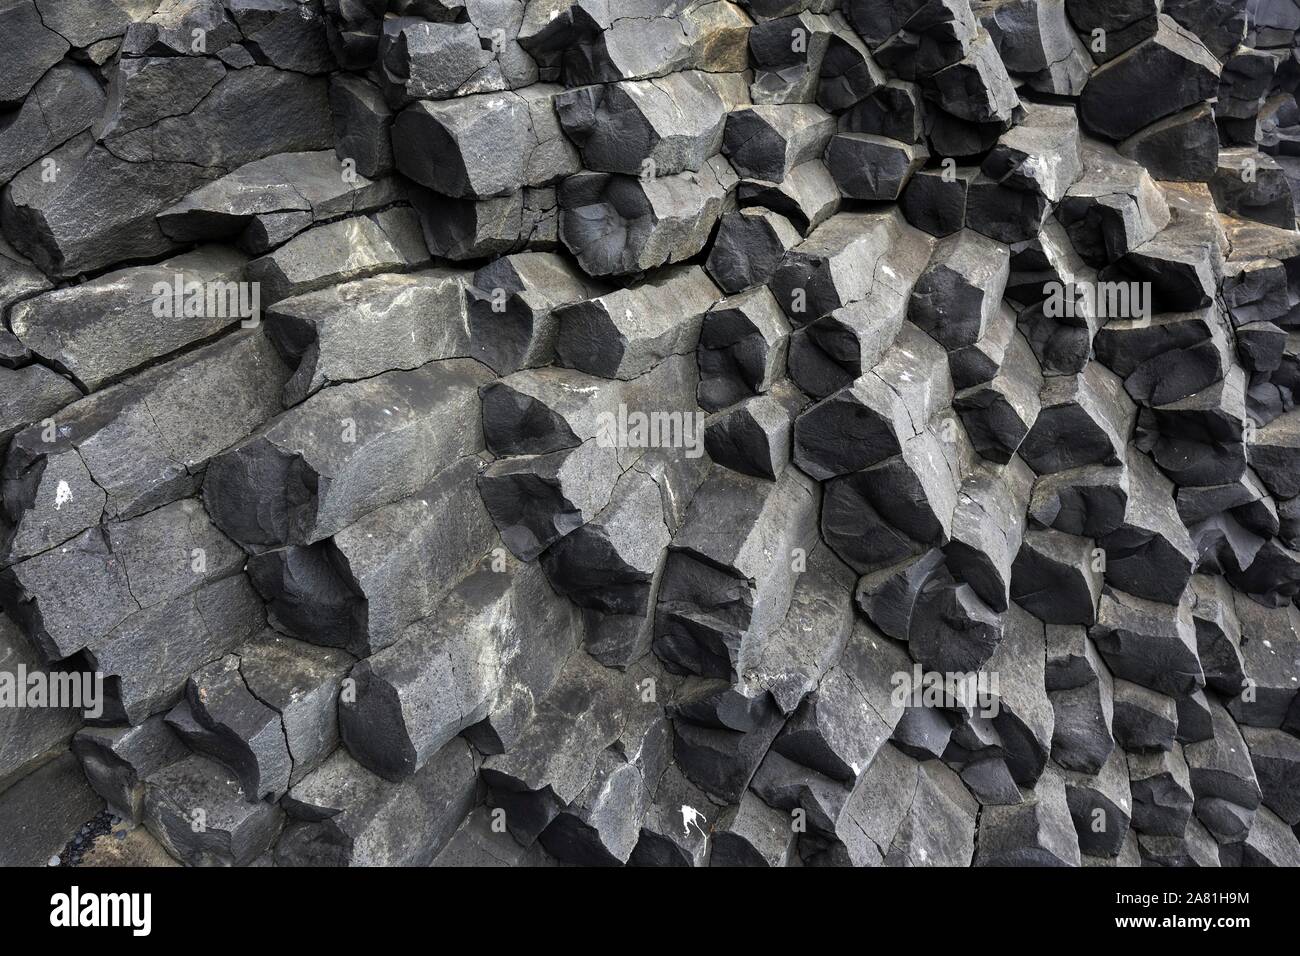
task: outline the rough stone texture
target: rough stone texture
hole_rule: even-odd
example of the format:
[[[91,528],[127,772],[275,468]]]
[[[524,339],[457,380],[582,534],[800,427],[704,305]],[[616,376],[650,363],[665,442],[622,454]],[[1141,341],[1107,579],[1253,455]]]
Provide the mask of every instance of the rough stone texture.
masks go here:
[[[158,854],[189,865],[620,866],[1294,865],[1300,862],[1300,318],[1298,31],[1296,0],[616,0],[0,0],[0,863],[77,863],[101,804]]]

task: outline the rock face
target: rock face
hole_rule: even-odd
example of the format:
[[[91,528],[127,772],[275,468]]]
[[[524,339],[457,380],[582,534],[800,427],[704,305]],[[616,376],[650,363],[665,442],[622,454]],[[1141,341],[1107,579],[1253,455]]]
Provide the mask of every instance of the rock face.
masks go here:
[[[45,864],[101,807],[188,866],[977,866],[1296,865],[1300,860],[1300,246],[1295,192],[1300,181],[1300,4],[1294,0],[473,0],[0,0],[0,863]]]

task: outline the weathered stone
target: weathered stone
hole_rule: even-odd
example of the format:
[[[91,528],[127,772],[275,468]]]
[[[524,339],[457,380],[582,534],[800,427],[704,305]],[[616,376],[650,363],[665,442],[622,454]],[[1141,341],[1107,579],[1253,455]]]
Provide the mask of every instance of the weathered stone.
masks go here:
[[[88,390],[96,390],[130,371],[209,338],[236,323],[255,324],[259,319],[256,299],[239,288],[246,260],[241,254],[218,246],[207,246],[156,265],[124,269],[82,284],[61,289],[21,302],[10,311],[10,324],[13,331],[33,353],[65,370]]]
[[[489,557],[447,595],[435,614],[409,627],[397,642],[355,665],[350,675],[356,686],[354,700],[341,700],[339,722],[343,742],[357,760],[388,780],[404,780],[417,772],[456,735],[464,731],[486,753],[513,750],[533,713],[534,703],[555,685],[562,664],[581,638],[574,607],[553,593],[539,566],[508,561],[505,572],[493,571],[494,558]]]
[[[721,297],[709,277],[697,266],[681,266],[657,272],[653,277],[606,295],[559,308],[554,314],[558,327],[555,347],[558,364],[608,378],[628,379],[641,375],[670,356],[695,352],[704,315]]]
[[[1187,596],[1177,607],[1145,600],[1107,588],[1103,591],[1099,605],[1097,623],[1090,629],[1089,634],[1114,675],[1160,692],[1174,695],[1191,693],[1205,681],[1196,653],[1195,630]]]
[[[289,815],[284,831],[274,850],[277,866],[428,866],[469,813],[475,801],[478,761],[468,743],[455,739],[430,759],[421,772],[396,784],[377,777],[358,764],[342,749],[337,749],[326,762],[291,789],[284,802]]]
[[[481,448],[481,431],[477,424],[477,387],[488,379],[485,368],[469,360],[447,360],[323,390],[213,460],[205,487],[205,500],[217,524],[244,546],[256,551],[286,544],[311,544],[340,530],[367,512],[414,493],[446,465]],[[253,513],[246,509],[248,501],[261,502]]]
[[[255,429],[275,413],[286,370],[261,332],[239,332],[73,404],[60,413],[49,430],[40,422],[13,437],[3,471],[9,554],[13,559],[34,554],[66,541],[107,517],[125,519],[195,493],[210,457]]]
[[[395,642],[407,626],[431,614],[447,590],[472,569],[499,540],[478,493],[475,481],[487,465],[472,455],[452,463],[411,497],[377,508],[333,536],[317,544],[266,551],[252,556],[247,564],[250,578],[268,603],[268,618],[277,628],[315,644],[342,648],[363,657]]]
[[[1005,807],[985,807],[980,818],[975,865],[1079,866],[1080,862],[1079,844],[1067,802],[1066,789],[1062,778],[1056,771],[1049,771],[1041,777],[1023,804]]]
[[[1095,132],[1115,140],[1123,139],[1163,117],[1216,95],[1221,65],[1198,38],[1177,25],[1171,18],[1159,16],[1154,35],[1103,65],[1092,75],[1080,99],[1080,114],[1084,123]]]
[[[626,275],[689,259],[704,248],[719,218],[730,210],[735,174],[725,159],[716,155],[698,172],[688,172],[648,180],[605,173],[582,172],[565,179],[558,188],[560,239],[590,276]]]
[[[773,483],[715,466],[694,496],[684,524],[673,539],[658,597],[655,653],[677,671],[726,678],[741,659],[750,659],[752,648],[761,647],[786,616],[796,579],[796,559],[805,556],[816,540],[815,524],[821,489],[795,469],[787,468]]]
[[[406,275],[384,275],[350,282],[280,300],[267,313],[265,329],[287,363],[297,365],[294,374],[285,387],[283,399],[286,408],[300,403],[325,386],[357,381],[394,370],[411,370],[435,360],[467,356],[472,352],[464,297],[469,278],[465,273],[440,268]]]
[[[222,766],[202,756],[193,755],[154,772],[145,781],[144,823],[171,855],[192,866],[246,866],[270,847],[282,829],[285,814],[276,804],[248,799]],[[203,825],[195,828],[196,812]]]

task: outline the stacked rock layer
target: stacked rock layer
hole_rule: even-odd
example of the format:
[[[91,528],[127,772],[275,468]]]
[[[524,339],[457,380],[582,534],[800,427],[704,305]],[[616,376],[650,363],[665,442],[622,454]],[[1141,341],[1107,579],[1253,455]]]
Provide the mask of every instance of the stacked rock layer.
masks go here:
[[[18,696],[0,697],[0,863],[42,863],[102,807],[188,865],[1300,865],[1300,246],[1292,185],[1300,176],[1300,2],[1272,0],[0,0],[0,664]],[[81,710],[34,705],[17,675],[99,688]]]

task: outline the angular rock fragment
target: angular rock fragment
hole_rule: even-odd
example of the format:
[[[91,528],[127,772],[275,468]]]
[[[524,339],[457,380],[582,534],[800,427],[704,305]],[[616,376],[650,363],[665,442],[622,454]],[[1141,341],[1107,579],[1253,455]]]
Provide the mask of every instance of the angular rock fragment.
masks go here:
[[[840,476],[828,483],[821,524],[824,538],[846,562],[860,572],[874,570],[947,542],[960,488],[961,458],[970,451],[928,429],[906,442],[902,453],[864,470]]]
[[[559,328],[555,344],[557,364],[608,378],[632,379],[673,355],[693,352],[698,344],[703,315],[721,298],[711,280],[699,266],[681,266],[655,273],[654,277],[609,294],[560,308],[554,313]]]
[[[420,773],[397,784],[375,776],[353,760],[344,749],[337,749],[325,763],[291,789],[284,802],[288,817],[283,835],[275,847],[275,862],[281,866],[428,866],[468,814],[475,802],[478,760],[469,744],[455,739],[430,759]]]
[[[1207,104],[1201,104],[1165,118],[1140,130],[1118,144],[1117,149],[1121,154],[1142,164],[1157,178],[1162,180],[1208,182],[1215,173],[1219,151],[1219,137],[1214,110]]]
[[[722,149],[739,176],[779,183],[796,166],[820,156],[835,132],[835,119],[821,109],[811,104],[791,104],[780,106],[755,106],[739,109],[728,114]]]
[[[541,252],[525,252],[503,257],[478,270],[465,290],[471,355],[503,376],[522,368],[545,365],[553,359],[558,323],[554,315],[556,308],[600,295],[604,290],[588,280],[559,255]]]
[[[102,113],[105,105],[105,95],[89,69],[71,63],[61,63],[52,67],[41,77],[17,111],[0,133],[0,145],[5,156],[0,161],[0,184],[13,179],[24,167],[46,155],[76,135],[90,128]]]
[[[823,545],[818,544],[808,556],[806,568],[796,580],[787,614],[782,622],[760,646],[747,648],[740,658],[738,670],[747,693],[767,692],[783,714],[791,714],[805,697],[819,686],[825,673],[841,658],[853,629],[852,607],[844,601],[853,586],[853,573]]]
[[[1171,749],[1178,726],[1178,716],[1175,701],[1167,696],[1124,680],[1114,682],[1114,732],[1117,743],[1128,752],[1140,752]]]
[[[561,810],[541,834],[539,841],[548,852],[562,862],[580,865],[619,865],[627,863],[640,838],[640,826],[655,785],[662,777],[670,758],[670,724],[661,712],[642,701],[641,707],[626,715],[616,741],[596,758],[591,779],[574,800]],[[636,677],[662,671],[637,670]]]
[[[530,561],[551,545],[585,524],[608,504],[619,473],[617,454],[613,447],[600,437],[573,448],[541,455],[516,457],[494,463],[480,476],[478,484],[485,504],[507,547],[521,560]]]
[[[953,170],[949,176],[946,170],[919,170],[911,177],[899,198],[900,207],[909,222],[917,228],[938,237],[949,236],[965,227],[970,186],[978,173],[977,167],[962,167]]]
[[[1042,407],[1031,430],[1019,448],[1019,454],[1038,474],[1046,474],[1090,464],[1114,465],[1122,461],[1127,437],[1132,431],[1135,409],[1118,378],[1094,362],[1080,375],[1049,378],[1044,383],[1041,400]]]
[[[387,275],[350,282],[280,300],[266,315],[267,332],[287,363],[298,363],[294,374],[285,388],[284,401],[286,408],[300,403],[324,386],[355,381],[399,369],[413,369],[435,360],[467,356],[471,351],[465,304],[466,275],[448,270],[437,269],[405,275]]]
[[[1086,857],[1117,857],[1122,852],[1124,843],[1130,831],[1131,817],[1131,802],[1127,767],[1122,751],[1115,750],[1097,775],[1070,773],[1064,774],[1067,801],[1074,823],[1081,853]]]
[[[1013,84],[989,34],[982,30],[975,34],[964,56],[934,73],[922,88],[926,98],[936,103],[947,113],[966,123],[998,125],[1004,128],[1012,122],[1020,103]]]
[[[852,199],[879,201],[896,201],[914,172],[927,162],[928,152],[922,147],[866,133],[836,133],[826,147],[825,160],[827,167],[843,194]]]
[[[1167,189],[1173,200],[1174,216],[1168,226],[1152,240],[1130,251],[1100,274],[1102,281],[1150,282],[1150,306],[1155,311],[1183,312],[1203,308],[1213,301],[1218,280],[1221,274],[1225,241],[1208,188],[1201,186],[1184,186],[1186,193],[1176,193],[1174,183]]]
[[[714,829],[710,866],[726,867],[749,866],[786,866],[794,850],[795,835],[789,815],[766,804],[751,791],[746,791],[735,810],[722,814]]]
[[[224,767],[202,756],[192,755],[150,774],[145,781],[144,823],[171,855],[191,866],[246,866],[272,846],[282,828],[285,814],[275,803],[249,801]]]
[[[833,779],[853,783],[891,737],[904,708],[896,701],[896,673],[907,673],[909,662],[903,648],[866,625],[857,623],[840,662],[823,677],[816,692],[808,697],[787,723],[772,745],[775,752]]]
[[[585,169],[636,176],[669,176],[689,170],[697,171],[721,148],[726,106],[704,73],[691,72],[674,73],[662,78],[584,87],[564,91],[556,96],[555,104],[560,126],[580,151]]]
[[[478,201],[455,199],[412,189],[409,199],[419,213],[427,246],[434,255],[457,261],[480,259],[487,256],[524,250],[535,251],[553,251],[559,248],[558,223],[558,208],[555,188],[525,188],[503,196]]]
[[[190,751],[159,714],[136,726],[123,728],[86,727],[77,733],[71,745],[72,752],[80,759],[82,768],[91,786],[105,801],[111,813],[134,824],[141,823],[144,808],[145,780],[155,772],[189,756]]]
[[[1170,695],[1189,694],[1204,683],[1204,677],[1196,651],[1195,629],[1187,596],[1176,606],[1148,601],[1106,587],[1099,603],[1097,622],[1088,633],[1115,676]]]
[[[1219,849],[1220,861],[1224,865],[1247,866],[1269,866],[1292,867],[1300,865],[1300,845],[1292,829],[1267,808],[1261,808],[1255,813],[1250,831],[1241,843],[1221,845]]]
[[[815,840],[819,845],[841,835],[838,831],[850,802],[852,791],[850,786],[802,766],[772,750],[764,759],[751,782],[751,791],[769,806],[786,813],[787,826],[794,824],[802,813],[803,834],[799,836],[799,851],[802,857],[809,856],[809,845]],[[881,756],[882,761],[888,760],[891,755]]]
[[[936,413],[952,401],[952,385],[940,348],[928,337],[907,325],[884,357],[862,377],[808,409],[796,422],[794,436],[794,461],[801,469],[820,480],[863,470],[901,453],[906,445],[924,431]]]
[[[1125,467],[1091,465],[1040,476],[1035,484],[1028,512],[1035,522],[1068,534],[1100,539],[1118,528],[1124,519],[1129,495],[1129,473]]]
[[[1060,0],[993,0],[973,4],[972,9],[990,35],[1009,72],[1026,77],[1027,85],[1040,92],[1074,97],[1081,92],[1092,70],[1088,50],[1075,34],[1066,16],[1066,4]]]
[[[1026,533],[1012,569],[1011,588],[1012,599],[1048,623],[1090,625],[1096,620],[1096,610],[1102,587],[1101,564],[1090,540],[1052,530],[1031,530]]]
[[[436,867],[550,867],[558,864],[538,843],[526,848],[515,841],[486,806],[475,807],[429,865]]]
[[[481,449],[481,432],[477,425],[477,387],[488,379],[487,371],[475,361],[458,359],[431,363],[410,371],[397,371],[324,390],[268,423],[260,432],[229,449],[211,463],[204,497],[216,523],[247,548],[259,550],[286,544],[309,544],[329,536],[371,510],[414,493],[448,463]],[[254,511],[247,509],[249,501],[260,502]]]
[[[1170,223],[1170,213],[1167,201],[1144,168],[1098,144],[1086,143],[1083,150],[1084,176],[1069,189],[1061,203],[1058,216],[1075,250],[1089,265],[1102,266],[1147,243]]]
[[[1243,683],[1230,692],[1225,705],[1239,724],[1292,729],[1298,727],[1295,702],[1300,675],[1300,615],[1293,606],[1267,607],[1246,595],[1238,593],[1233,598],[1241,635],[1240,643]]]
[[[1227,373],[1230,365],[1222,321],[1215,309],[1183,314],[1154,317],[1141,315],[1132,319],[1112,319],[1098,333],[1095,342],[1097,358],[1125,379],[1125,388],[1134,400],[1145,405],[1159,406],[1185,399],[1218,381]]]
[[[119,158],[101,146],[96,146],[90,133],[82,133],[27,167],[12,180],[0,200],[0,221],[8,240],[49,274],[68,277],[103,269],[121,260],[158,258],[171,252],[179,245],[165,236],[154,219],[156,214],[220,173],[183,162],[132,162]],[[41,176],[54,169],[54,182],[44,182]]]
[[[1106,551],[1105,574],[1107,582],[1117,588],[1138,597],[1173,604],[1180,602],[1197,562],[1198,554],[1174,506],[1172,488],[1146,456],[1134,451],[1126,461],[1130,489],[1122,524],[1098,542]]]
[[[241,331],[68,406],[48,425],[40,421],[13,437],[3,471],[9,556],[16,558],[34,554],[70,539],[106,517],[126,519],[196,492],[209,458],[251,432],[273,415],[279,405],[277,395],[287,375],[274,349],[260,332]]]
[[[799,234],[785,217],[769,210],[751,207],[724,216],[704,266],[711,277],[726,293],[733,294],[767,282],[786,252],[800,241]]]
[[[1109,675],[1085,629],[1077,626],[1048,625],[1045,630],[1046,652],[1045,675],[1045,687],[1049,692],[1080,687],[1095,681],[1104,681]]]
[[[937,244],[930,266],[914,286],[908,317],[912,323],[929,333],[950,351],[977,342],[996,313],[1009,273],[1009,257],[1005,247],[970,231],[963,231]]]
[[[91,392],[128,372],[214,336],[236,323],[256,324],[261,317],[255,297],[240,288],[246,259],[237,253],[219,246],[207,246],[157,265],[128,268],[76,286],[58,290],[19,303],[10,310],[10,328],[33,353],[64,370]]]
[[[190,112],[177,116],[165,116],[141,128],[125,131],[106,142],[114,156],[131,163],[180,163],[226,171],[275,153],[326,149],[333,145],[327,86],[323,77],[251,63],[240,69],[229,70]]]
[[[1190,820],[1194,801],[1188,767],[1181,745],[1175,743],[1172,749],[1130,754],[1127,759],[1133,804],[1132,813],[1132,827],[1140,833],[1153,836],[1182,837]]]
[[[1211,739],[1184,746],[1192,789],[1196,800],[1194,811],[1202,823],[1223,842],[1238,842],[1250,828],[1250,816],[1261,804],[1261,792],[1251,761],[1250,753],[1235,722],[1225,709],[1215,704],[1211,704],[1214,734]]]
[[[336,284],[387,272],[406,272],[428,263],[429,256],[416,213],[407,207],[393,207],[377,213],[329,222],[307,230],[273,251],[250,262],[247,267],[249,279],[259,284],[263,301],[267,304]]]
[[[758,179],[742,179],[737,188],[737,201],[743,205],[761,205],[786,217],[805,236],[839,210],[842,198],[838,188],[821,159],[813,159],[794,167],[781,182],[774,182]]]
[[[1221,66],[1198,38],[1182,28],[1169,17],[1157,17],[1157,27],[1152,36],[1099,68],[1091,77],[1080,100],[1080,117],[1090,129],[1111,139],[1120,140],[1164,117],[1215,95]]]
[[[1087,653],[1096,676],[1069,687],[1053,687],[1053,682],[1062,680],[1066,672],[1061,668],[1053,668],[1053,632],[1068,631],[1082,633],[1081,629],[1048,625],[1048,650],[1047,681],[1054,717],[1051,757],[1063,769],[1084,774],[1100,773],[1116,748],[1113,733],[1113,685],[1108,669],[1096,658],[1091,642],[1087,642]]]
[[[969,227],[1000,241],[1011,242],[1026,241],[1038,235],[1051,208],[1084,173],[1077,122],[1072,110],[1057,107],[1035,106],[1029,111],[1026,121],[1003,135],[984,160],[981,174],[970,183],[966,209],[966,222]]]
[[[1213,735],[1212,718],[1207,697],[1203,691],[1199,690],[1192,694],[1175,700],[1178,726],[1177,738],[1181,743],[1192,743],[1208,739]]]
[[[773,741],[785,722],[785,716],[773,706],[760,713],[752,729],[745,732],[693,723],[685,720],[674,720],[673,753],[675,764],[692,783],[705,793],[723,802],[734,803],[739,801],[768,753]]]
[[[909,653],[929,671],[946,674],[969,674],[982,667],[995,652],[1003,636],[1005,619],[985,604],[972,586],[945,574],[940,574],[931,578],[920,593],[909,631]]]
[[[791,436],[795,419],[806,402],[806,397],[789,383],[779,383],[767,394],[746,399],[731,408],[715,413],[705,422],[705,447],[712,461],[745,474],[775,480],[789,462]]]
[[[838,112],[849,108],[872,94],[887,82],[887,78],[858,37],[849,29],[840,28],[830,35],[820,66],[816,97],[818,104],[828,111]],[[844,22],[836,20],[836,24]]]
[[[1049,771],[1041,777],[1024,803],[1012,806],[985,807],[980,818],[975,865],[1076,866],[1080,865],[1080,848],[1067,801],[1065,783],[1058,773]]]
[[[580,606],[612,614],[644,615],[648,612],[653,580],[661,554],[672,538],[663,519],[662,504],[658,485],[645,473],[633,467],[620,477],[612,490],[609,503],[589,521],[548,548],[541,559],[552,586]]]
[[[709,853],[709,839],[717,811],[706,795],[692,784],[674,764],[670,764],[659,782],[653,800],[646,809],[637,843],[628,861],[632,866],[704,866]]]
[[[69,48],[69,41],[45,23],[34,0],[12,0],[0,13],[0,25],[4,26],[6,75],[0,89],[0,103],[9,104],[21,101],[48,69],[60,60]]]
[[[565,179],[558,187],[559,238],[590,276],[628,275],[691,258],[705,246],[718,219],[729,210],[736,175],[725,159],[716,155],[699,171],[648,179],[584,171]]]
[[[266,233],[266,224],[276,217],[295,222],[294,233],[313,223],[380,209],[401,198],[400,188],[392,179],[371,180],[362,175],[347,175],[347,169],[332,151],[282,153],[248,163],[200,188],[158,214],[157,221],[165,234],[178,241],[232,238],[251,246],[259,231]],[[249,252],[266,252],[266,248],[250,248]]]
[[[499,541],[476,488],[476,480],[487,465],[474,455],[450,464],[413,496],[376,509],[322,543],[265,551],[249,558],[248,571],[254,585],[268,602],[268,618],[276,628],[318,645],[342,648],[363,657],[395,642],[407,626],[429,615],[449,588],[472,569]]]
[[[999,613],[1008,610],[1014,562],[1025,533],[1025,506],[1034,482],[1032,473],[1016,458],[1003,468],[981,463],[973,467],[963,482],[953,521],[951,539],[944,548],[947,566],[955,575],[969,584],[986,604]]]
[[[43,422],[82,397],[82,393],[72,382],[43,365],[33,364],[17,369],[12,369],[0,366],[0,384],[5,389],[0,394],[0,442],[5,442],[19,431],[36,422]]]
[[[909,302],[909,294],[929,259],[932,244],[919,230],[905,229],[877,263],[877,275],[865,297],[837,309],[797,330],[790,338],[788,368],[792,380],[807,394],[820,399],[850,385],[879,363],[891,346],[899,343]],[[906,341],[915,343],[915,333],[908,333]]]
[[[693,499],[685,521],[673,539],[658,597],[655,653],[674,670],[726,678],[752,646],[761,646],[785,617],[796,579],[795,566],[815,544],[815,521],[821,490],[795,469],[787,468],[775,482],[767,482],[715,466]]]
[[[191,749],[215,759],[233,772],[248,800],[276,801],[288,788],[292,764],[279,714],[252,695],[240,673],[238,656],[229,655],[195,672],[187,682],[185,699],[167,715],[167,723]]]
[[[640,821],[648,801],[641,774],[647,756],[657,761],[666,755],[666,725],[662,718],[662,709],[636,691],[633,675],[607,669],[580,653],[563,669],[549,694],[540,695],[533,718],[521,727],[516,744],[485,759],[481,775],[489,791],[489,805],[504,810],[506,826],[517,841],[530,846],[569,808],[591,821],[592,800],[599,800],[600,784],[622,776],[620,791],[609,808],[608,825],[619,833],[619,854],[629,858],[637,840]],[[624,798],[630,798],[638,809],[628,812]],[[586,789],[595,779],[599,783],[593,792]],[[626,733],[627,750],[618,749]],[[655,753],[642,752],[647,743]]]
[[[843,21],[811,12],[795,11],[791,15],[759,20],[748,31],[748,46],[755,68],[750,94],[754,103],[768,105],[811,102],[816,98],[819,88],[819,76],[828,46],[847,30]]]
[[[580,170],[577,152],[562,135],[552,103],[561,88],[542,83],[520,93],[485,93],[441,101],[420,100],[403,110],[393,121],[392,135],[396,168],[415,182],[451,197],[483,199],[520,190],[524,186],[546,186]]]
[[[769,391],[785,363],[786,346],[790,329],[789,322],[765,286],[719,300],[704,316],[700,329],[698,360],[700,378],[698,396],[700,406],[708,411],[720,410],[748,397]]]
[[[316,647],[275,634],[268,633],[238,649],[239,671],[249,691],[260,701],[278,713],[292,765],[290,784],[296,783],[322,763],[338,744],[337,700],[351,658],[336,650]]]
[[[393,116],[379,88],[362,77],[344,73],[330,77],[329,100],[334,121],[335,154],[342,163],[352,159],[360,175],[373,178],[388,174],[394,169],[394,163],[390,132]]]
[[[1295,209],[1290,182],[1282,168],[1270,157],[1253,149],[1233,149],[1220,151],[1218,167],[1208,181],[1217,207],[1225,213],[1291,230],[1295,228]]]
[[[386,779],[403,780],[415,774],[457,734],[466,731],[481,751],[494,753],[513,748],[532,714],[534,704],[555,684],[565,659],[581,638],[574,607],[554,594],[537,564],[522,565],[508,559],[505,570],[496,572],[491,556],[447,594],[435,613],[408,628],[397,642],[358,663],[349,674],[355,685],[354,699],[341,701],[339,723],[343,742],[357,760]]]
[[[993,462],[1006,463],[1016,453],[1036,422],[1041,409],[1041,394],[1044,390],[1042,372],[1030,346],[1019,333],[1012,335],[996,374],[986,382],[974,384],[956,393],[953,398],[953,408],[960,416],[974,448],[983,457]],[[956,356],[950,355],[950,365]]]
[[[769,285],[778,302],[794,323],[804,324],[865,297],[873,287],[876,264],[907,226],[898,211],[884,213],[844,213],[826,221],[797,246],[788,252]]]

